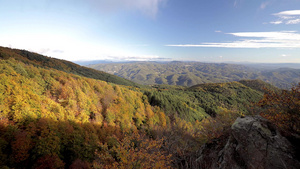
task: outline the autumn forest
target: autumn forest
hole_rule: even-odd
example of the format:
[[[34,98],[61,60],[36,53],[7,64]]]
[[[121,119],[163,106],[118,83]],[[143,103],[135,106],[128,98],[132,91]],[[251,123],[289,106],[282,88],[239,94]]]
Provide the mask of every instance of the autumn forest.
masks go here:
[[[22,50],[0,47],[0,168],[127,168],[204,168],[198,161],[200,147],[217,139],[226,136],[237,117],[260,115],[274,123],[282,133],[293,140],[297,140],[300,133],[300,85],[295,85],[287,90],[280,89],[260,80],[244,80],[222,83],[208,83],[198,84],[190,87],[165,85],[145,85],[136,83],[111,74],[77,65],[71,62],[48,57]]]

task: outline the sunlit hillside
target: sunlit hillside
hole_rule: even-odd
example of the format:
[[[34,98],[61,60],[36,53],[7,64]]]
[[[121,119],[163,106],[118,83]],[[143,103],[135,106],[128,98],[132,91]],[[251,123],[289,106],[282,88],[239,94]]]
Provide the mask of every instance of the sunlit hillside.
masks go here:
[[[0,46],[0,58],[5,60],[6,59],[13,58],[26,64],[31,64],[35,66],[50,69],[54,69],[86,77],[91,78],[97,79],[108,82],[129,86],[136,86],[134,87],[140,86],[128,80],[100,71],[99,71],[75,64],[69,61],[53,58],[45,56],[32,52],[31,52],[24,50],[5,48]]]

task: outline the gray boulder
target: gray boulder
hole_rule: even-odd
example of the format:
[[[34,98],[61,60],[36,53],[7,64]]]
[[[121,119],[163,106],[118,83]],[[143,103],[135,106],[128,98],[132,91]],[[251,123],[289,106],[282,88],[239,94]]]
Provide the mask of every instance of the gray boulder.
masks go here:
[[[246,116],[248,117],[238,118],[232,126],[229,136],[226,139],[222,138],[216,140],[206,145],[201,148],[201,156],[197,160],[200,168],[209,168],[248,169],[300,169],[300,162],[295,157],[295,149],[288,140],[279,133],[275,126],[265,119],[260,116]]]

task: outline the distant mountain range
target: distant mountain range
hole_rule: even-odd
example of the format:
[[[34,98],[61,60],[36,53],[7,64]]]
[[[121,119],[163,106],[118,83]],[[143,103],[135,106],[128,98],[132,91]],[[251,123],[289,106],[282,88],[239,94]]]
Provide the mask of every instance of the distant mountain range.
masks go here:
[[[235,64],[239,64],[255,68],[264,69],[272,69],[285,68],[300,69],[300,63],[233,63]]]
[[[285,68],[300,69],[300,63],[262,63],[244,62],[224,62],[225,64],[229,64],[242,65],[255,68],[262,69],[272,69]],[[86,66],[98,64],[105,64],[126,63],[133,63],[138,61],[130,61],[122,60],[124,61],[108,60],[92,60],[82,61],[78,60],[80,61],[75,61],[73,62],[82,66]],[[154,62],[163,63],[172,62],[170,61],[162,61],[156,60],[158,61],[147,61],[150,62]],[[190,61],[179,61],[182,62],[192,62]],[[207,63],[209,62],[205,62],[203,63]]]
[[[161,84],[189,86],[206,83],[215,83],[235,81],[246,79],[259,79],[281,88],[285,89],[289,88],[294,84],[300,82],[300,69],[293,69],[298,67],[299,64],[243,64],[245,65],[238,64],[216,63],[188,62],[174,61],[170,62],[141,62],[119,63],[104,63],[87,66],[102,71],[122,77],[137,83],[146,85]]]

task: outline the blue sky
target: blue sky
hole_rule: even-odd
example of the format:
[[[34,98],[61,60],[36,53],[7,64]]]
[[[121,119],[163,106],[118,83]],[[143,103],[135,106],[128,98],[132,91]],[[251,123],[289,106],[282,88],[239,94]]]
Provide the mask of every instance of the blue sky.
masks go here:
[[[118,60],[189,60],[209,62],[269,62],[300,63],[300,0],[25,0],[0,0],[0,45],[3,46],[28,50],[49,56],[73,61],[82,60],[101,60],[105,59]]]

